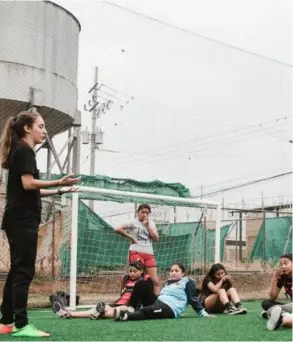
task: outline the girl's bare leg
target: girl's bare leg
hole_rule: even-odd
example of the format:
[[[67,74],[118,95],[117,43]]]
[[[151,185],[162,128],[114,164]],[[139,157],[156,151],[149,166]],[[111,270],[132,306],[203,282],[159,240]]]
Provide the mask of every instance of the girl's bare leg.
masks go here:
[[[235,288],[234,287],[230,288],[227,292],[227,293],[232,303],[235,304],[240,302],[240,298]]]
[[[223,312],[224,308],[224,305],[220,302],[219,295],[218,293],[214,293],[205,298],[204,305],[207,312]]]
[[[146,266],[145,271],[152,279],[154,283],[154,292],[157,297],[160,293],[159,281],[157,271],[157,267],[147,267]]]

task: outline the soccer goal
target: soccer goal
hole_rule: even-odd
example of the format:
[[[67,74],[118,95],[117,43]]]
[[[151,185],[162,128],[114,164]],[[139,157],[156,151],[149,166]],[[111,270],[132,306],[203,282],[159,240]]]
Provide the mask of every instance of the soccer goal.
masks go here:
[[[219,262],[221,258],[221,204],[217,202],[195,199],[135,192],[86,187],[81,186],[79,192],[72,194],[70,213],[70,231],[67,237],[67,242],[61,246],[60,257],[62,267],[60,275],[69,279],[70,309],[76,309],[76,294],[80,292],[80,287],[86,287],[89,293],[93,287],[96,293],[107,292],[116,292],[112,289],[119,286],[119,277],[113,277],[126,271],[129,241],[113,231],[118,224],[123,224],[126,219],[134,217],[137,203],[149,203],[152,209],[152,218],[155,222],[160,236],[160,241],[153,243],[160,276],[167,277],[169,267],[174,262],[183,262],[192,272],[203,262]],[[206,221],[208,212],[213,226],[206,229]],[[87,200],[92,200],[94,204],[94,211],[90,210]],[[95,285],[89,285],[93,279]],[[99,289],[103,282],[103,290]]]

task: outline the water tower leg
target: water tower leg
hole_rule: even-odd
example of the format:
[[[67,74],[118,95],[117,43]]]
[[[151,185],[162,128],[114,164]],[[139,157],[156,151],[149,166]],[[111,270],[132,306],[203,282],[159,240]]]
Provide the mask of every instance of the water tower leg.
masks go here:
[[[75,174],[80,174],[80,136],[81,132],[80,125],[78,128],[77,126],[75,132],[76,136],[74,140],[72,152],[72,172]]]
[[[46,178],[48,179],[52,178],[50,177],[51,175],[51,167],[50,169],[51,161],[51,151],[48,145],[47,150],[47,158],[46,173]]]
[[[71,149],[72,149],[71,143],[68,143],[67,150],[68,155],[67,168],[67,174],[71,173],[72,167]],[[72,134],[72,129],[71,126],[68,130],[68,140],[69,142]],[[73,141],[74,143],[74,140]]]

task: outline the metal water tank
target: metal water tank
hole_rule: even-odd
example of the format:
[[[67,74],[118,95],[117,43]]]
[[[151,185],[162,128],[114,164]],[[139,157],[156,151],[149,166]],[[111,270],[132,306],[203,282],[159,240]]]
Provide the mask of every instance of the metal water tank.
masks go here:
[[[62,7],[50,1],[0,1],[0,126],[1,130],[4,122],[10,115],[16,115],[19,111],[28,109],[32,105],[36,105],[39,111],[45,119],[48,131],[52,135],[62,132],[71,126],[77,110],[77,79],[79,34],[81,27],[78,21],[72,14]]]

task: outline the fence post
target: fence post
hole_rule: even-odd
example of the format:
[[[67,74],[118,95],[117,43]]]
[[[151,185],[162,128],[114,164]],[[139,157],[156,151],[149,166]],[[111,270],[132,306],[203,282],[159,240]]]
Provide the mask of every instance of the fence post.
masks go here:
[[[242,231],[243,227],[242,222],[243,224],[242,218],[243,220],[242,215],[243,215],[242,211],[240,211],[239,216],[240,221],[239,222],[239,261],[242,262]]]
[[[51,275],[53,280],[55,280],[55,229],[56,223],[55,225],[56,218],[55,201],[54,197],[52,200],[53,219],[52,226],[52,244],[51,267]]]
[[[266,213],[267,212],[263,211],[263,261],[267,260],[266,259]]]

